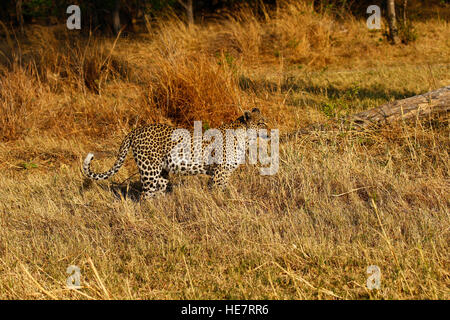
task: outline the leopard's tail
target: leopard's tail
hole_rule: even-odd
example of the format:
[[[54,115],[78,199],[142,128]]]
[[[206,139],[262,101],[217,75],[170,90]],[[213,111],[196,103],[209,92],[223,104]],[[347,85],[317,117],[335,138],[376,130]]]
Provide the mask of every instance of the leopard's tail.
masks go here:
[[[101,173],[95,173],[91,171],[90,166],[91,161],[94,157],[93,153],[88,154],[84,161],[82,170],[85,176],[91,179],[98,180],[102,180],[107,179],[113,175],[116,174],[123,164],[128,152],[131,145],[132,139],[132,135],[130,132],[125,138],[120,147],[117,159],[115,163],[111,169],[105,172]]]

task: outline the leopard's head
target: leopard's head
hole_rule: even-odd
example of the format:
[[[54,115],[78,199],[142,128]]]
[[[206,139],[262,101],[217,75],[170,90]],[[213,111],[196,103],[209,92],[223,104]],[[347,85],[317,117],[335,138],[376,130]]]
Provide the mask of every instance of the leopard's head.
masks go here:
[[[265,119],[258,108],[254,108],[250,111],[244,111],[243,115],[236,120],[243,124],[241,125],[247,129],[252,129],[256,130],[261,129],[268,129],[268,127]]]

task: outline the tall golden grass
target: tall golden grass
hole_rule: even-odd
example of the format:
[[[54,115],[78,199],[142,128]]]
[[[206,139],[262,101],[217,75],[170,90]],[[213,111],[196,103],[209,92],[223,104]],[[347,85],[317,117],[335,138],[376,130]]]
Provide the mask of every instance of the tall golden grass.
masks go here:
[[[135,165],[130,159],[113,180],[94,184],[83,180],[79,167],[88,151],[104,152],[93,165],[98,171],[112,165],[120,141],[130,129],[146,123],[163,122],[189,127],[195,119],[214,127],[257,105],[271,121],[270,125],[284,133],[314,122],[334,122],[338,117],[450,84],[449,23],[439,18],[414,22],[420,38],[412,44],[393,47],[383,40],[382,32],[368,32],[364,21],[351,16],[339,19],[328,13],[318,13],[303,1],[285,1],[274,11],[264,8],[258,16],[249,7],[209,22],[188,27],[176,17],[153,22],[148,33],[132,38],[107,39],[98,36],[80,37],[61,27],[28,26],[25,37],[18,37],[3,25],[0,46],[0,271],[0,298],[9,299],[313,299],[449,299],[448,245],[449,235],[449,135],[448,118],[397,124],[376,130],[357,133],[335,124],[329,131],[316,131],[280,145],[280,170],[275,176],[260,176],[257,167],[245,166],[233,176],[229,190],[208,192],[203,177],[174,177],[174,192],[147,202],[135,201],[140,189]],[[379,265],[382,277],[379,291],[366,288],[368,265]],[[66,287],[68,265],[81,267],[81,290],[71,290]]]

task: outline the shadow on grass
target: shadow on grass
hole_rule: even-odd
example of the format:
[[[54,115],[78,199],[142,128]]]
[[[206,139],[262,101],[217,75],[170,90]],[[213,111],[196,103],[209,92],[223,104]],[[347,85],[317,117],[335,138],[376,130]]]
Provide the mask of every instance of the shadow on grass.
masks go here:
[[[108,184],[98,184],[99,188],[107,192],[111,192],[117,200],[123,200],[129,199],[134,202],[139,202],[141,197],[142,189],[142,182],[138,181],[132,181],[120,183],[112,182]],[[85,177],[82,186],[80,189],[81,192],[92,187],[93,183],[96,183],[92,180]],[[164,194],[171,193],[173,189],[173,184],[169,183]]]
[[[332,85],[326,86],[308,86],[302,87],[302,90],[310,93],[317,94],[325,94],[329,98],[344,98],[346,97],[351,98],[351,97],[360,99],[361,100],[368,99],[372,100],[379,99],[389,101],[393,98],[393,99],[397,100],[402,99],[416,95],[418,93],[413,91],[405,90],[394,90],[383,88],[378,85],[371,88],[351,87],[343,89],[338,88]]]
[[[124,199],[129,199],[133,201],[134,202],[139,202],[142,190],[142,185],[140,181],[133,181],[135,182],[121,183],[121,184],[113,182],[108,186],[110,188],[108,188],[113,194],[116,199],[120,200]]]
[[[369,88],[362,88],[358,86],[348,86],[344,88],[339,88],[332,84],[322,85],[315,85],[310,82],[299,79],[288,77],[281,84],[281,93],[290,91],[294,92],[305,92],[316,95],[323,95],[331,99],[346,98],[356,98],[361,100],[368,99],[379,99],[387,101],[391,100],[392,98],[396,100],[405,98],[420,94],[420,92],[406,90],[392,90],[381,84],[378,84]],[[239,87],[243,90],[257,92],[265,90],[275,92],[279,92],[279,85],[278,83],[265,80],[254,80],[242,75],[239,79]]]

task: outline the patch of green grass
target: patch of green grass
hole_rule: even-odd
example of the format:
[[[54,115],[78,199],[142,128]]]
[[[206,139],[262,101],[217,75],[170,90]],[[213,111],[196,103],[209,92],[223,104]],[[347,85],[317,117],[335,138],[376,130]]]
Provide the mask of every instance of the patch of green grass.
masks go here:
[[[24,162],[20,163],[20,166],[27,170],[37,168],[38,166],[37,164],[30,162]]]

